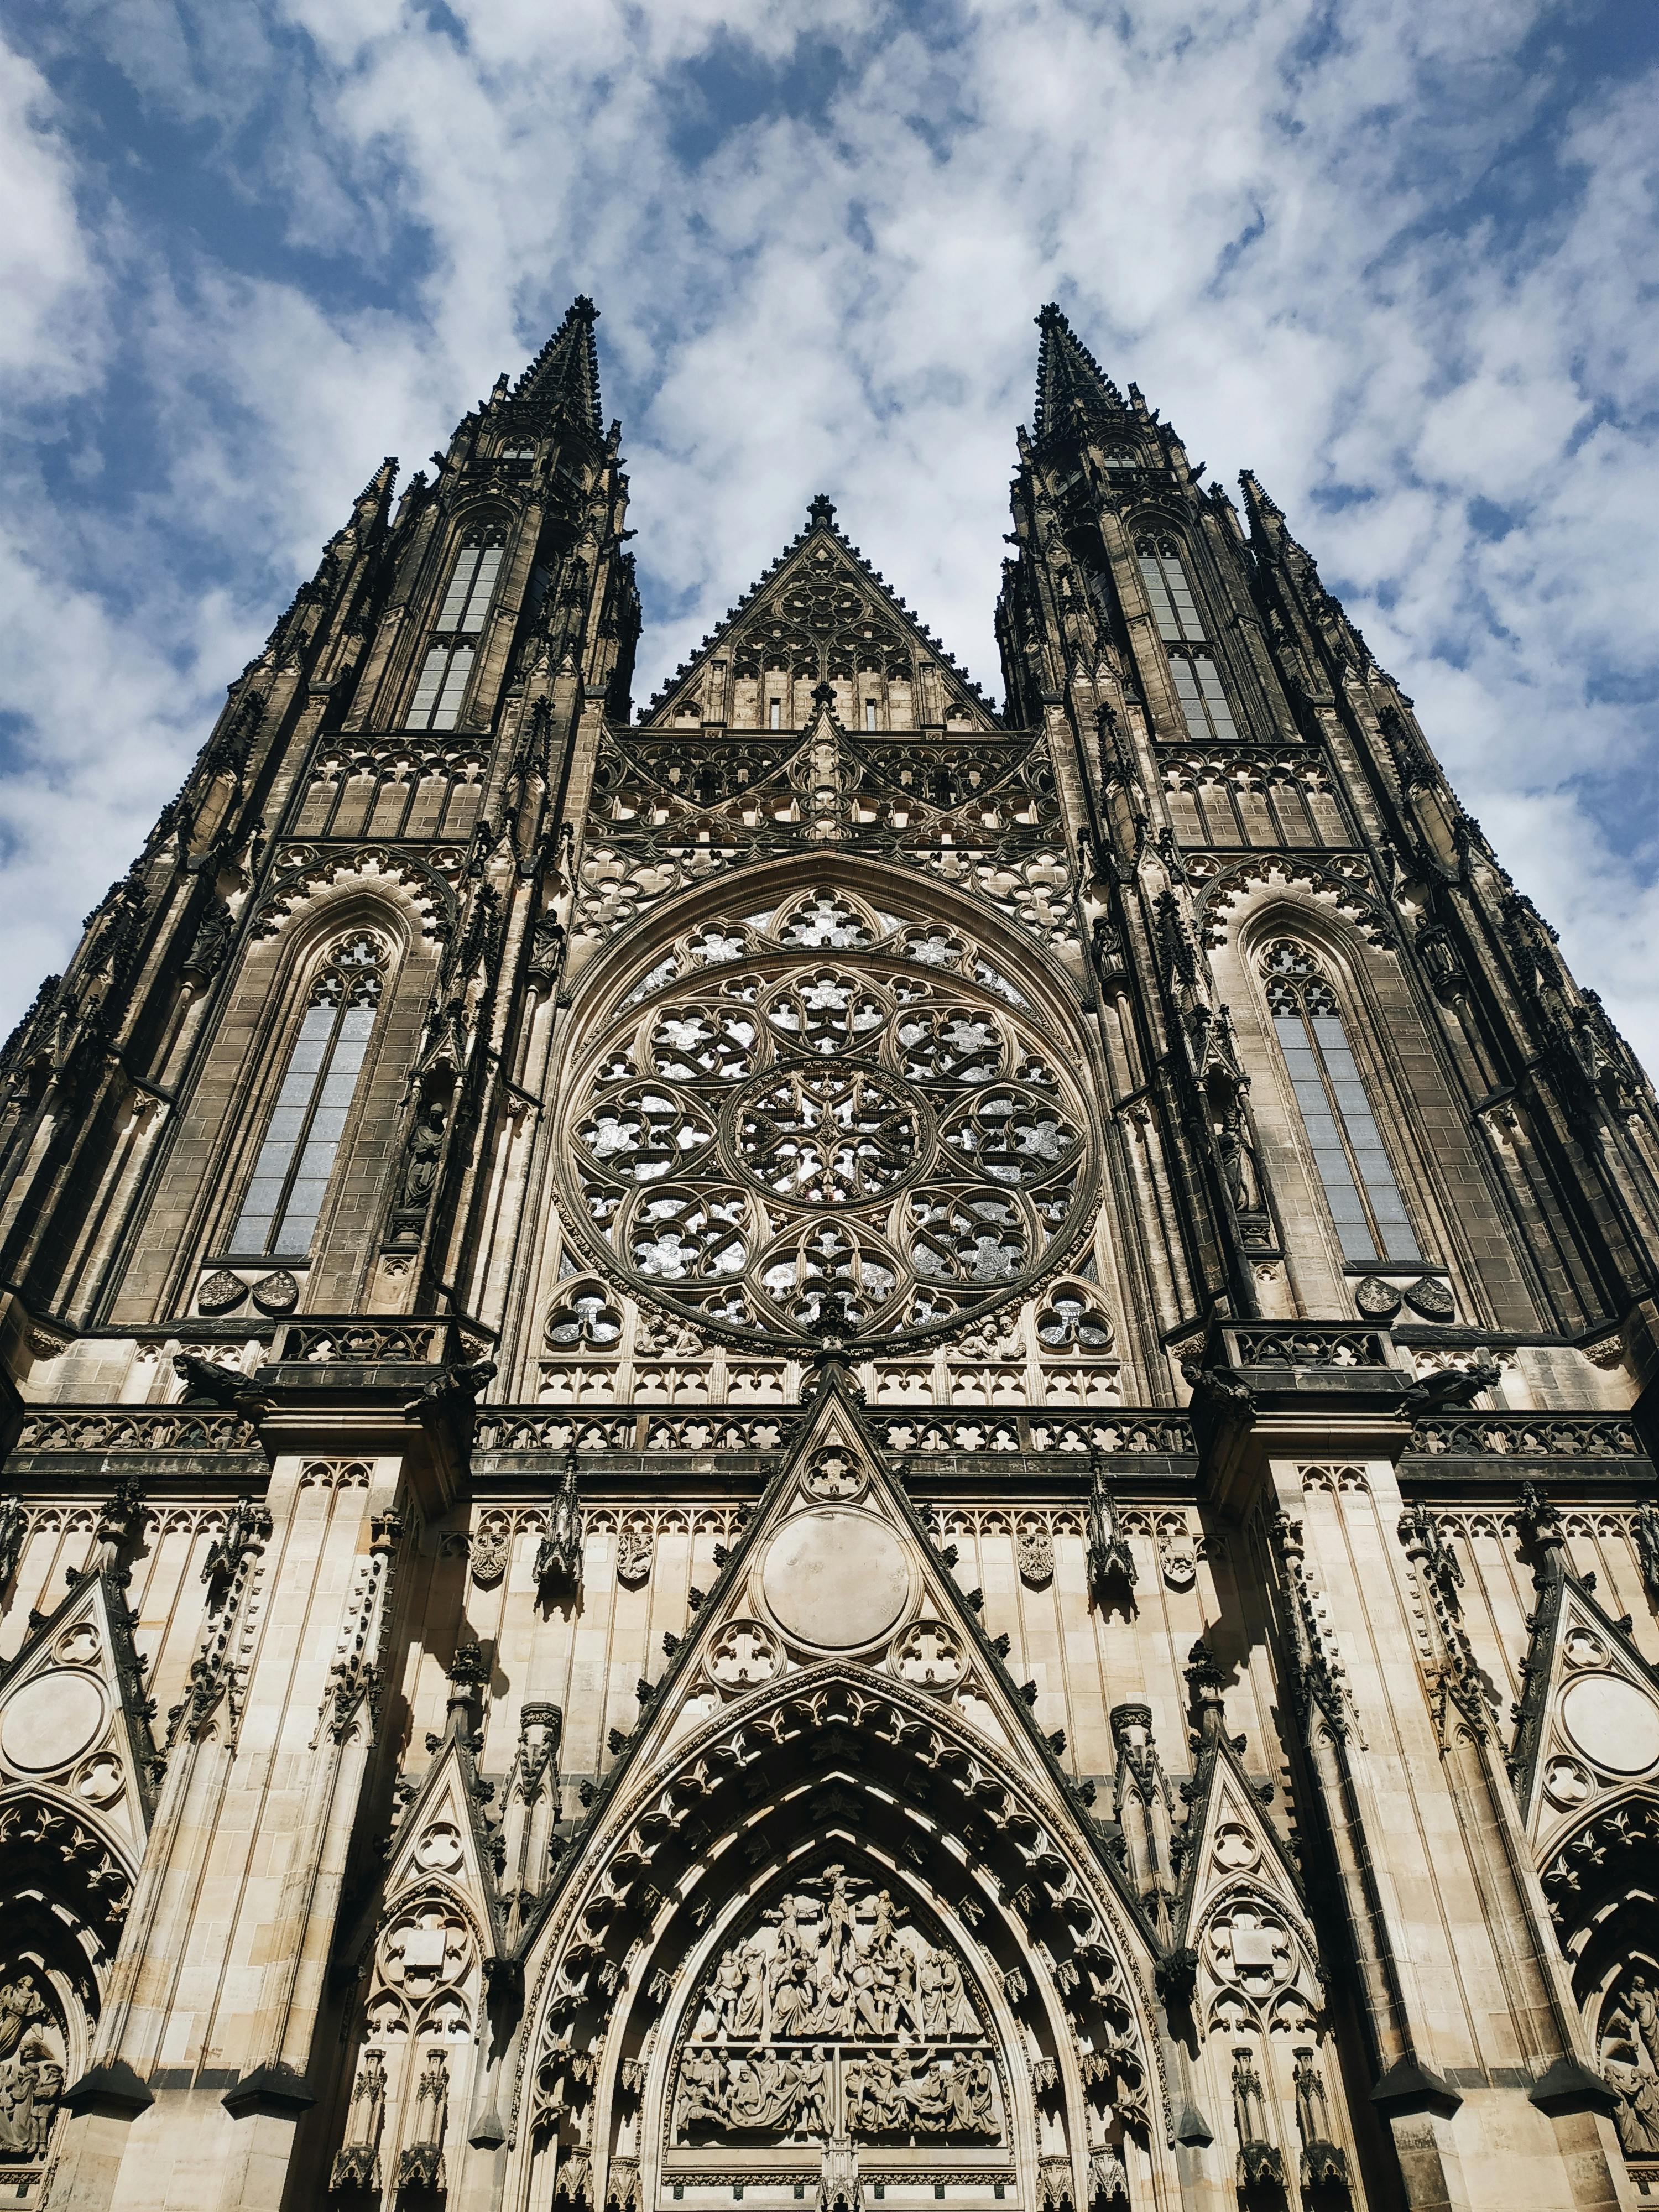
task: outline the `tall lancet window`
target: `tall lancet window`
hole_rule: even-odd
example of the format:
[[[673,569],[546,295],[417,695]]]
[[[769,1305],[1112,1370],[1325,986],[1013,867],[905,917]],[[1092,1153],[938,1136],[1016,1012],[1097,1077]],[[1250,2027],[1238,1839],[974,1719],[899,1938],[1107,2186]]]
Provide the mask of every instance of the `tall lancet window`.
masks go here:
[[[1333,986],[1304,946],[1292,940],[1279,940],[1268,946],[1261,963],[1269,1008],[1345,1260],[1352,1261],[1420,1261],[1421,1256],[1365,1088],[1352,1053]]]
[[[456,726],[505,550],[500,537],[479,535],[468,539],[460,549],[421,672],[407,724],[413,728],[451,729]]]
[[[336,1163],[382,993],[386,952],[380,939],[360,932],[336,945],[315,979],[238,1221],[234,1243],[237,1253],[303,1258],[309,1250]]]
[[[1136,546],[1139,571],[1160,638],[1166,648],[1177,698],[1188,736],[1200,742],[1237,737],[1238,733],[1177,547],[1173,541],[1146,539]]]

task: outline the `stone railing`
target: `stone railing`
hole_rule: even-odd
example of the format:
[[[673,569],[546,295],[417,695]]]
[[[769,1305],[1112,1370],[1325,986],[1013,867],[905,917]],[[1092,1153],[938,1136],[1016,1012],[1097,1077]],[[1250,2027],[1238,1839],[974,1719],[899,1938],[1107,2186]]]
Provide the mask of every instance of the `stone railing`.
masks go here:
[[[1268,1366],[1343,1368],[1388,1368],[1395,1365],[1388,1338],[1382,1331],[1345,1322],[1299,1322],[1292,1323],[1254,1322],[1222,1324],[1218,1333],[1228,1364],[1242,1367]]]
[[[1413,1456],[1498,1457],[1564,1460],[1638,1460],[1646,1456],[1630,1419],[1620,1414],[1540,1413],[1490,1413],[1470,1412],[1431,1417],[1417,1423],[1409,1449]]]
[[[86,1452],[207,1450],[216,1452],[252,1449],[258,1443],[254,1427],[236,1413],[210,1408],[174,1407],[83,1407],[59,1404],[30,1407],[14,1451]]]
[[[377,1321],[322,1316],[288,1323],[272,1346],[272,1364],[318,1365],[388,1364],[436,1365],[465,1357],[456,1322],[451,1317]]]

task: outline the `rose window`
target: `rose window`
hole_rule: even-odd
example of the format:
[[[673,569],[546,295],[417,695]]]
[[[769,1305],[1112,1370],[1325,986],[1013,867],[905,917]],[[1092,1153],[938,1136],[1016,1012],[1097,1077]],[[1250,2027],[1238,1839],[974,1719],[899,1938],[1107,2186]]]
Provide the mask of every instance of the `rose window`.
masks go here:
[[[702,923],[666,954],[642,960],[638,981],[575,1070],[562,1158],[574,1215],[598,1255],[647,1295],[718,1332],[750,1340],[872,1334],[891,1339],[936,1334],[1009,1298],[1066,1258],[1086,1210],[1087,1113],[1068,1076],[1079,1052],[987,957],[937,925],[884,913],[853,895],[815,888],[764,913]]]

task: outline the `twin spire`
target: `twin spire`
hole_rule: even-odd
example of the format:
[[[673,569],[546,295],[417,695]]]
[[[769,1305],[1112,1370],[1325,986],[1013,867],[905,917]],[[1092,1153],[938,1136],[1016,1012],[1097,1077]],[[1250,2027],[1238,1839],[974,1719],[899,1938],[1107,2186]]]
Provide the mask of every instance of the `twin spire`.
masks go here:
[[[599,435],[603,422],[594,326],[599,312],[587,295],[577,295],[557,328],[513,387],[512,398],[566,407]],[[1066,425],[1079,405],[1090,410],[1125,408],[1123,397],[1077,336],[1059,306],[1049,302],[1036,319],[1040,333],[1034,434],[1038,442]]]

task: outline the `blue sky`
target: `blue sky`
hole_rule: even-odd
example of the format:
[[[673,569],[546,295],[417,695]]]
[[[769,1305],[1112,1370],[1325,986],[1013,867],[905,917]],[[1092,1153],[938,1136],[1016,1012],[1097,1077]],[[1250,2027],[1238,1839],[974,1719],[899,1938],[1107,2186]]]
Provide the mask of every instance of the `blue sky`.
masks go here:
[[[990,690],[1000,690],[990,636],[1016,423],[1030,419],[1037,307],[1057,298],[1115,377],[1138,381],[1221,481],[1255,467],[1419,710],[1468,804],[1651,1065],[1659,1060],[1659,9],[1496,0],[1243,0],[1171,6],[755,0],[479,0],[14,2],[0,58],[0,416],[10,495],[0,520],[0,1030],[21,1010],[180,779],[223,695],[385,452],[416,469],[504,368],[516,372],[579,289],[597,298],[606,409],[623,419],[647,619],[637,696],[644,698],[830,491],[848,531]]]

